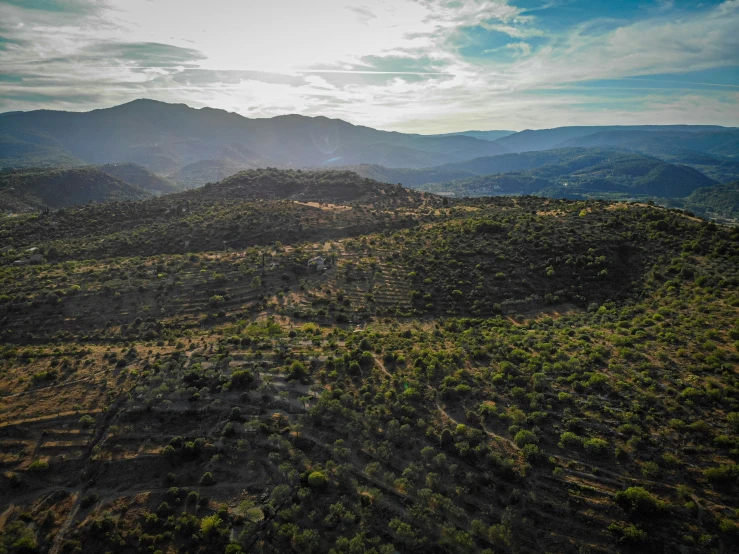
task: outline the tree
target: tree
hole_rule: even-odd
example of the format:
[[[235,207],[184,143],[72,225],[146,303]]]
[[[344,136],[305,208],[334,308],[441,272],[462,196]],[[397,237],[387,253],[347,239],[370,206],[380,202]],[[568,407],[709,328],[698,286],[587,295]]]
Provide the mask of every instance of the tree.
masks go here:
[[[328,480],[324,473],[320,471],[313,471],[308,477],[308,483],[312,488],[316,488],[318,489],[323,488],[328,484]]]
[[[204,473],[199,482],[201,486],[210,486],[214,484],[216,482],[211,472],[208,472]]]
[[[303,378],[307,373],[305,364],[301,361],[296,360],[290,365],[288,377],[289,380],[299,380]]]
[[[627,511],[638,514],[643,515],[654,513],[659,511],[664,507],[663,503],[650,494],[647,490],[642,487],[630,487],[625,490],[617,492],[615,496],[615,500],[617,504]]]
[[[213,537],[220,532],[220,528],[224,521],[216,514],[205,517],[201,520],[201,524],[200,529],[202,534],[204,538],[209,538]]]

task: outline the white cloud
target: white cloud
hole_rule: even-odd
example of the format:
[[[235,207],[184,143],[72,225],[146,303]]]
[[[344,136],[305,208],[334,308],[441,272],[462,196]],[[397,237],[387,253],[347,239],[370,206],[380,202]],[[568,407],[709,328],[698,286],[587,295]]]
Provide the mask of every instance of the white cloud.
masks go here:
[[[16,4],[0,4],[0,73],[12,78],[0,82],[0,110],[52,107],[87,109],[106,106],[143,96],[239,111],[246,115],[269,116],[293,112],[342,118],[366,125],[410,131],[440,132],[473,128],[551,127],[556,124],[623,122],[631,121],[739,124],[739,100],[733,90],[653,92],[646,100],[635,91],[630,98],[609,99],[578,93],[572,83],[645,75],[686,72],[739,63],[739,0],[729,0],[716,7],[681,13],[668,1],[632,23],[590,21],[566,32],[550,33],[543,10],[527,16],[504,0],[346,0],[245,2],[210,0],[206,9],[195,0],[109,0],[104,8],[86,10],[83,0],[73,1],[74,13],[28,10]],[[487,51],[488,59],[465,59],[454,45],[455,37],[476,26],[507,35],[512,41]]]

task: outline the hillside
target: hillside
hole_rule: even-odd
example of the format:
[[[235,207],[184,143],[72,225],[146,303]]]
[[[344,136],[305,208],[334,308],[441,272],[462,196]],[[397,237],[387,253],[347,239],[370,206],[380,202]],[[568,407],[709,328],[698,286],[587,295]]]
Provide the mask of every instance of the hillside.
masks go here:
[[[636,151],[657,157],[666,161],[687,165],[720,182],[725,182],[739,178],[739,162],[735,159],[739,148],[739,130],[721,130],[694,132],[679,131],[664,133],[659,133],[644,131],[608,131],[595,133],[566,141],[560,146],[575,147],[610,147]]]
[[[73,209],[32,220],[11,218],[4,221],[0,233],[0,241],[13,237],[14,254],[0,258],[0,265],[26,259],[24,252],[27,248],[53,249],[57,259],[65,259],[182,253],[270,244],[275,241],[285,242],[332,237],[336,238],[411,225],[418,219],[417,210],[433,210],[444,203],[440,197],[368,180],[349,172],[327,171],[284,171],[266,169],[243,172],[221,182],[197,189],[136,202],[115,202]]]
[[[5,139],[0,144],[0,164],[4,167],[40,166],[42,159],[53,164],[60,156],[95,164],[118,163],[137,163],[156,173],[173,174],[188,165],[205,160],[235,160],[247,167],[259,166],[295,167],[379,163],[393,167],[419,167],[505,152],[504,148],[493,142],[466,136],[425,136],[382,131],[355,125],[336,119],[290,115],[264,119],[248,119],[237,114],[209,108],[194,109],[182,104],[172,104],[142,99],[111,108],[82,113],[47,111],[0,113],[0,121]],[[49,160],[45,159],[40,139],[49,144]],[[29,160],[23,157],[24,148],[28,150]]]
[[[692,194],[682,200],[681,205],[687,209],[704,216],[726,221],[736,224],[739,219],[739,180],[731,183],[720,184],[695,190]]]
[[[99,203],[113,201],[140,200],[151,194],[144,189],[118,179],[99,169],[87,167],[73,169],[16,171],[0,173],[0,209],[4,211],[32,211],[46,207],[53,208],[60,208],[92,202]]]
[[[208,183],[218,182],[241,171],[254,168],[251,164],[232,160],[225,158],[198,161],[187,165],[169,175],[170,179],[178,184],[181,188],[186,189],[196,188]]]
[[[368,165],[350,166],[345,168],[356,172],[360,175],[385,182],[400,183],[407,186],[416,187],[431,183],[439,183],[447,181],[462,179],[476,175],[488,175],[535,168],[573,156],[581,155],[585,149],[560,149],[541,152],[530,152],[480,157],[461,162],[450,163],[421,169],[397,168],[389,168],[378,165]]]
[[[17,249],[0,253],[0,445],[0,511],[5,519],[0,544],[32,546],[39,552],[315,552],[563,554],[653,552],[731,552],[739,546],[739,439],[739,397],[736,374],[739,358],[739,230],[694,219],[681,211],[636,204],[523,197],[445,200],[343,172],[249,171],[201,189],[134,202],[85,206],[48,214],[0,218],[0,241]],[[28,248],[40,248],[50,263],[15,264]]]
[[[473,176],[445,183],[428,183],[417,188],[433,192],[451,192],[458,196],[475,196],[521,194],[536,194],[553,197],[584,198],[590,196],[597,197],[607,194],[634,196],[685,197],[698,188],[717,183],[693,168],[667,163],[651,156],[611,149],[574,149],[554,150],[532,153],[505,156],[507,162],[536,165],[536,169]],[[464,163],[464,167],[472,167],[477,161],[481,169],[496,164],[496,158],[483,158]]]
[[[109,164],[98,166],[98,169],[120,180],[141,188],[152,193],[165,194],[178,191],[180,188],[172,182],[157,175],[136,164],[125,163],[127,164]]]
[[[73,167],[85,165],[83,161],[66,152],[60,144],[51,137],[32,131],[17,131],[12,134],[0,132],[0,171],[19,168],[56,168]]]

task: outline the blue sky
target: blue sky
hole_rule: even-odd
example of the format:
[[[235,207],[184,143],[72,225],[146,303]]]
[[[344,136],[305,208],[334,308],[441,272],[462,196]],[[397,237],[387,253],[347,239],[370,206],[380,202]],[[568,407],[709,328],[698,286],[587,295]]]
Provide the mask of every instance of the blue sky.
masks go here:
[[[144,97],[224,109],[254,118],[292,113],[327,116],[384,129],[426,133],[479,129],[518,129],[590,124],[683,123],[739,125],[739,0],[356,0],[0,0],[0,111],[43,109],[90,110]]]

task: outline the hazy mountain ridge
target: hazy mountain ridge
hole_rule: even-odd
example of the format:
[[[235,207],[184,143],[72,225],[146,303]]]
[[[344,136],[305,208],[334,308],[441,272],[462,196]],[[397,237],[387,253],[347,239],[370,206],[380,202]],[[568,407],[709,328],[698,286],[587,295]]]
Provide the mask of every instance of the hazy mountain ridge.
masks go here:
[[[250,119],[237,114],[210,108],[195,109],[182,104],[172,104],[142,99],[114,107],[87,112],[37,111],[0,114],[3,134],[0,138],[0,167],[13,167],[120,163],[127,162],[140,164],[157,173],[173,175],[189,165],[207,160],[228,160],[220,165],[245,167],[309,167],[377,164],[397,168],[421,168],[513,152],[538,151],[588,141],[603,142],[607,138],[595,136],[603,133],[619,137],[624,133],[645,133],[651,136],[671,135],[682,141],[684,148],[710,151],[723,156],[729,144],[709,144],[716,137],[700,137],[698,147],[692,148],[690,140],[701,135],[731,134],[731,130],[715,126],[614,126],[570,127],[516,132],[502,131],[470,131],[433,135],[408,134],[378,130],[335,119],[289,115],[260,119]]]
[[[612,134],[636,132],[651,133],[649,136],[654,138],[677,133],[699,134],[706,133],[724,132],[730,130],[724,127],[707,125],[662,125],[620,126],[615,125],[611,126],[568,126],[549,129],[531,130],[526,130],[499,139],[495,141],[512,152],[518,152],[542,150],[571,146],[584,146],[587,142],[589,146],[606,146],[606,144],[589,144],[589,140],[602,141],[607,140],[597,136],[602,133]],[[595,138],[585,139],[595,134]]]
[[[265,119],[249,119],[237,114],[209,108],[195,109],[182,104],[171,104],[143,99],[110,108],[81,113],[42,110],[1,114],[0,119],[7,138],[0,150],[0,158],[6,166],[28,166],[18,152],[23,147],[34,150],[34,166],[45,148],[52,148],[56,157],[66,156],[93,164],[134,162],[160,173],[172,173],[189,164],[204,160],[214,160],[230,156],[224,149],[234,148],[249,150],[261,157],[271,159],[274,166],[285,167],[319,166],[328,164],[370,162],[399,167],[418,167],[505,152],[505,148],[496,143],[467,136],[425,136],[375,130],[334,119],[288,115]]]

